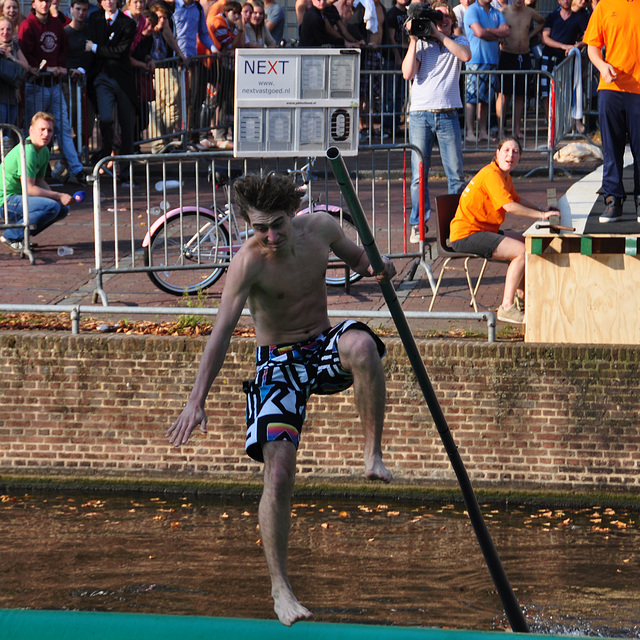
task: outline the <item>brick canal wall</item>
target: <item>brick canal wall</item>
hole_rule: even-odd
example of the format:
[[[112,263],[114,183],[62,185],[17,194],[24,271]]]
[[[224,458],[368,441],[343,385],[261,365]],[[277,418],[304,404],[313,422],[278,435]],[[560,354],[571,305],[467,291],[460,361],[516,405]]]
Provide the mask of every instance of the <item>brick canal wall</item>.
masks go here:
[[[240,383],[253,375],[254,340],[233,339],[225,365],[208,398],[208,436],[197,433],[186,448],[169,447],[163,435],[187,398],[206,339],[202,338],[74,335],[53,333],[0,333],[0,475],[56,475],[151,479],[259,480],[261,467],[244,454],[244,398]],[[640,348],[539,345],[423,340],[418,346],[473,485],[506,489],[621,490],[640,495],[640,421],[638,417]],[[455,484],[455,477],[399,339],[387,339],[388,354],[385,360],[388,411],[384,437],[385,459],[398,482],[426,486]],[[310,404],[299,456],[299,474],[312,481],[359,481],[362,477],[362,438],[350,391],[332,397],[314,397]]]

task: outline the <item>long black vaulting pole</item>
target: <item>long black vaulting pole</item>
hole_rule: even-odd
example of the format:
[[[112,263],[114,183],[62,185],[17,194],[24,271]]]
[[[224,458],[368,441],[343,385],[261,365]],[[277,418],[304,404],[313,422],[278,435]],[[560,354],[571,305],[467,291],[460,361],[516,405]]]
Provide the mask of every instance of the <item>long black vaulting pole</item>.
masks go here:
[[[529,632],[528,626],[505,572],[481,512],[467,473],[427,373],[411,330],[408,324],[392,283],[382,282],[380,287],[436,426],[455,473],[462,492],[467,511],[490,573],[512,630],[516,632]],[[383,268],[384,264],[360,202],[356,193],[339,149],[330,146],[326,154],[358,231],[362,243],[374,272],[378,274]]]

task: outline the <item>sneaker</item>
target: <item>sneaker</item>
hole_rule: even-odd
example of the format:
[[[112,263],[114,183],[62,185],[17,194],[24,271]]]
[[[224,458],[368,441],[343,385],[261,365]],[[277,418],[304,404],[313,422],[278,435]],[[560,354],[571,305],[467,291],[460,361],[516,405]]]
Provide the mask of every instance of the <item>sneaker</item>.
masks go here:
[[[420,238],[419,227],[418,225],[413,225],[411,230],[410,239],[410,243],[418,243],[420,242]],[[428,228],[425,224],[425,238],[427,237],[428,229]]]
[[[605,196],[604,200],[606,205],[604,212],[599,217],[599,223],[605,223],[614,222],[620,220],[622,216],[622,199],[620,198],[609,195],[610,196]]]
[[[506,310],[501,304],[498,310],[497,315],[497,319],[503,322],[506,322],[514,324],[525,324],[525,316],[523,312],[517,308],[515,304],[514,304]]]
[[[74,184],[84,186],[88,185],[87,184],[86,178],[83,172],[78,172],[77,174],[73,175],[68,178],[68,182]]]
[[[8,248],[16,253],[23,253],[24,249],[24,244],[20,241],[13,241],[9,240],[2,235],[0,238],[0,243],[4,244]]]
[[[518,310],[524,313],[525,311],[525,303],[524,298],[517,297],[517,293],[514,297],[514,304]]]

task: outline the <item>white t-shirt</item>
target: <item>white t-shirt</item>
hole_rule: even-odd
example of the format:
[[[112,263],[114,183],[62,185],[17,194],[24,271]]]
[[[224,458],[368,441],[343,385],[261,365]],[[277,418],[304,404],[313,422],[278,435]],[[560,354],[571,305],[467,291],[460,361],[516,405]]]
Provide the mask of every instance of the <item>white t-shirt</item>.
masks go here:
[[[466,7],[460,4],[453,8],[453,11],[456,16],[457,20],[458,26],[462,31],[465,36],[466,34],[464,27],[464,15]]]
[[[416,55],[420,64],[417,73],[412,82],[410,111],[419,111],[441,109],[458,108],[462,107],[459,81],[462,62],[445,47],[435,40],[418,40],[417,44]],[[453,36],[452,39],[459,44],[468,46],[468,42],[465,36]]]

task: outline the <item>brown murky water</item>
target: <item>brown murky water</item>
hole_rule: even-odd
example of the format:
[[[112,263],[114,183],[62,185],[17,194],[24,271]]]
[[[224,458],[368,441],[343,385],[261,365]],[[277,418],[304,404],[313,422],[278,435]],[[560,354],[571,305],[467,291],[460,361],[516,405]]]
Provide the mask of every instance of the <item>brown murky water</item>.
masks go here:
[[[102,496],[4,495],[0,504],[0,608],[42,608],[272,618],[268,579],[259,539],[256,502],[208,502],[160,497]],[[290,574],[297,596],[322,621],[498,629],[508,626],[469,521],[461,505],[362,504],[346,501],[310,501],[295,505],[291,539]],[[483,509],[495,543],[532,630],[540,632],[640,637],[640,515],[599,506],[581,510],[540,510],[536,508]]]

